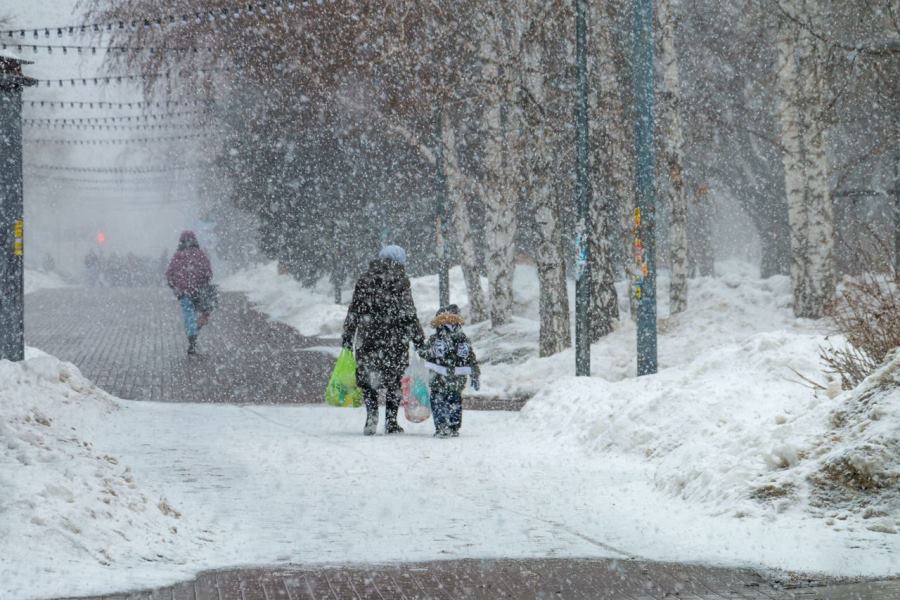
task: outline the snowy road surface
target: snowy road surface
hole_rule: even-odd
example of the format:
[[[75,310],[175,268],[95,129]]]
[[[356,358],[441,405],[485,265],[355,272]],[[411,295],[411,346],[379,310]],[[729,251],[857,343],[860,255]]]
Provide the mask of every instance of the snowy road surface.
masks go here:
[[[330,564],[474,557],[631,557],[716,564],[772,567],[839,574],[896,574],[898,557],[889,548],[829,530],[816,521],[744,521],[730,517],[705,517],[700,511],[653,488],[643,465],[626,457],[598,465],[548,439],[538,439],[518,414],[469,412],[465,416],[462,438],[434,440],[429,425],[410,425],[403,437],[361,437],[362,411],[321,407],[249,407],[131,402],[111,416],[95,442],[131,466],[137,479],[165,492],[168,502],[207,534],[210,542],[191,552],[190,564],[153,564],[137,559],[130,568],[100,569],[103,578],[83,583],[77,592],[90,593],[167,583],[204,569],[238,565],[292,563]],[[77,573],[99,568],[86,558],[84,564],[57,565],[60,579],[78,580]]]

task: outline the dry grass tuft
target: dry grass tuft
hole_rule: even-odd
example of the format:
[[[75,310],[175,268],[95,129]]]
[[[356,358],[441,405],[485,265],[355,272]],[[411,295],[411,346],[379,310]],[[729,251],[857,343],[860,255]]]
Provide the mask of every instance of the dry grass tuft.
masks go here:
[[[829,308],[829,314],[839,330],[851,345],[843,348],[822,347],[820,354],[829,371],[840,377],[843,389],[852,389],[883,363],[891,352],[900,345],[900,278],[891,261],[891,250],[883,243],[880,258],[874,257],[859,250],[864,259],[861,264],[871,265],[871,270],[856,277],[845,278],[842,288]]]

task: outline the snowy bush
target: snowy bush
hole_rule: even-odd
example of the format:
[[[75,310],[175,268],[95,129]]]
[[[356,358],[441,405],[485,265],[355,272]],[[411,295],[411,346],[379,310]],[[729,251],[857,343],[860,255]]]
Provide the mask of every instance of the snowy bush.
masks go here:
[[[900,406],[900,353],[893,353],[886,364],[865,380],[859,387],[839,398],[840,404],[831,416],[831,427],[810,451],[810,455],[816,457],[816,464],[808,478],[812,486],[811,504],[824,509],[861,512],[864,519],[869,520],[867,528],[895,534],[900,526]]]
[[[839,375],[845,390],[852,389],[884,362],[889,353],[900,345],[900,274],[890,271],[887,276],[877,273],[868,273],[856,278],[848,278],[830,308],[829,312],[839,331],[849,342],[849,346],[840,347],[830,346],[822,349],[821,356],[831,372]]]

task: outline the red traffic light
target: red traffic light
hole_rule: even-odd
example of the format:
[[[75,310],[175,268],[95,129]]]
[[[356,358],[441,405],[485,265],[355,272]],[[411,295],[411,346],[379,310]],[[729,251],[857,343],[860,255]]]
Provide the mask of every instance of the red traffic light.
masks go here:
[[[96,240],[98,244],[103,245],[106,241],[106,236],[104,232],[100,231],[99,231],[96,236]]]

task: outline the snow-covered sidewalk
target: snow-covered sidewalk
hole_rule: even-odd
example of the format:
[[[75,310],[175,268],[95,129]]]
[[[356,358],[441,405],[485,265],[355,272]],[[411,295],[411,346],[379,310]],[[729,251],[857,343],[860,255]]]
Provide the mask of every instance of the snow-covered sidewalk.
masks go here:
[[[250,407],[118,402],[121,407],[109,413],[92,433],[93,451],[114,457],[123,471],[127,465],[138,489],[161,494],[191,528],[148,545],[144,552],[128,551],[142,533],[128,529],[96,536],[97,523],[89,513],[65,516],[80,532],[69,534],[72,544],[46,536],[51,551],[33,544],[2,548],[0,597],[19,598],[25,593],[44,596],[98,593],[170,582],[208,568],[253,564],[378,562],[471,557],[625,557],[765,567],[844,574],[895,575],[898,562],[896,537],[863,530],[839,532],[803,515],[773,513],[758,519],[737,519],[730,515],[711,516],[695,503],[669,495],[653,484],[652,465],[637,456],[620,455],[594,461],[581,449],[535,432],[535,423],[525,414],[467,412],[462,438],[434,440],[428,425],[410,425],[404,437],[360,436],[362,411],[321,407]],[[137,514],[155,514],[155,496]],[[100,547],[115,559],[106,564],[97,558]],[[134,518],[123,507],[111,518]],[[59,516],[49,515],[50,530],[58,529]]]

